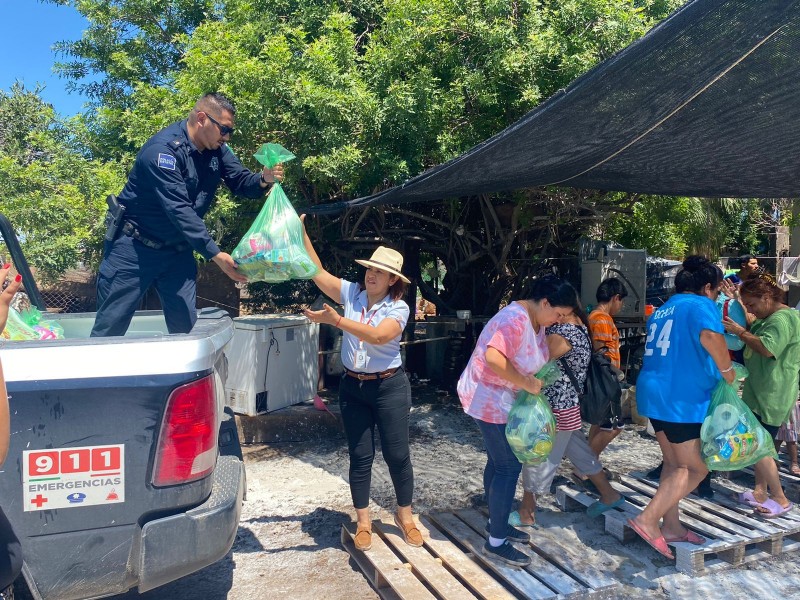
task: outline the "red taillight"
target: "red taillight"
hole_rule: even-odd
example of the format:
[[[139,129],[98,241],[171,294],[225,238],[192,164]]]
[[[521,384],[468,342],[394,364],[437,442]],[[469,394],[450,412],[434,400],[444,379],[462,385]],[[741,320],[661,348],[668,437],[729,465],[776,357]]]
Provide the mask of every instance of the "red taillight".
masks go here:
[[[175,389],[169,397],[158,440],[153,481],[154,486],[168,486],[197,480],[209,474],[215,466],[217,453],[216,408],[213,376],[208,376]]]

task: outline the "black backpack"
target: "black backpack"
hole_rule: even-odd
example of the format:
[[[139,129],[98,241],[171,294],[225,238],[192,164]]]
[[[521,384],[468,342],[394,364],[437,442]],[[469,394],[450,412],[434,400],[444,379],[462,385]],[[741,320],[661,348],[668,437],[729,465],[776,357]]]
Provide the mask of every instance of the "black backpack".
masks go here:
[[[621,382],[618,376],[619,370],[614,367],[603,348],[592,352],[587,369],[587,377],[583,388],[578,384],[575,376],[563,356],[559,360],[578,395],[580,400],[581,419],[593,425],[602,425],[610,421],[621,421]],[[590,349],[592,346],[591,338],[589,339]]]

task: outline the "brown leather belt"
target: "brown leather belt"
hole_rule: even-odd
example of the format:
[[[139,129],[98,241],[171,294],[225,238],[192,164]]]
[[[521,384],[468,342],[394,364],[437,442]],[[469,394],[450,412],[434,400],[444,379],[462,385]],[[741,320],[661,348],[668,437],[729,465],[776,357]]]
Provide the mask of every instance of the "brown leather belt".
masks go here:
[[[361,373],[352,371],[346,368],[345,369],[346,374],[361,381],[372,380],[385,379],[390,377],[398,371],[399,367],[395,367],[378,373]]]

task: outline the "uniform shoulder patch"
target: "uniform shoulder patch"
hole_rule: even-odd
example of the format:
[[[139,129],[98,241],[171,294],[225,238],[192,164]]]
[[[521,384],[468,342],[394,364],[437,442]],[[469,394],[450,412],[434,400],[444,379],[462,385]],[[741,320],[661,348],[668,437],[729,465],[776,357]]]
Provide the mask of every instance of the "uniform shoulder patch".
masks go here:
[[[159,153],[157,160],[158,167],[168,170],[176,170],[176,164],[177,162],[175,157],[169,154]]]

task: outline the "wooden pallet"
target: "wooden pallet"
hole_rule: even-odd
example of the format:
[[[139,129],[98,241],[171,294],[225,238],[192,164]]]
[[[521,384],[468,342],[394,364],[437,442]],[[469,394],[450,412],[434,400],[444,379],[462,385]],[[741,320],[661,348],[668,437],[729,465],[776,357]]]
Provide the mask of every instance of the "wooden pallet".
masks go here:
[[[343,524],[341,538],[343,544],[382,598],[412,600],[435,599],[459,600],[463,599],[510,600],[522,597],[532,599],[569,598],[613,598],[620,582],[588,566],[580,551],[561,545],[558,532],[540,528],[533,531],[531,545],[515,544],[533,561],[524,570],[485,558],[480,550],[486,540],[486,515],[473,509],[465,509],[454,512],[442,512],[420,517],[419,523],[425,542],[424,547],[416,548],[406,545],[397,527],[392,523],[374,520],[372,548],[366,552],[356,550],[353,543],[355,524]]]
[[[715,500],[707,500],[691,495],[679,503],[680,519],[683,525],[706,538],[706,543],[698,546],[687,543],[671,543],[676,559],[676,570],[695,576],[800,549],[800,514],[789,513],[784,517],[766,520],[753,514],[752,508],[738,504],[732,491],[715,484]],[[604,514],[606,531],[624,543],[640,538],[627,524],[627,519],[639,514],[656,493],[657,485],[639,474],[621,475],[612,485],[627,499],[622,509],[609,510]],[[557,502],[565,510],[586,506],[598,499],[570,486],[560,486],[557,490]]]

